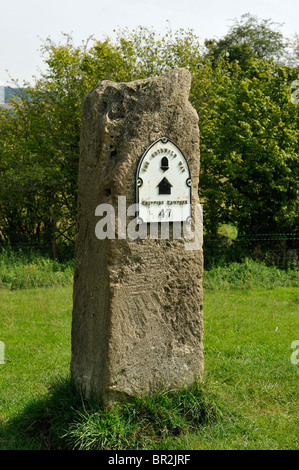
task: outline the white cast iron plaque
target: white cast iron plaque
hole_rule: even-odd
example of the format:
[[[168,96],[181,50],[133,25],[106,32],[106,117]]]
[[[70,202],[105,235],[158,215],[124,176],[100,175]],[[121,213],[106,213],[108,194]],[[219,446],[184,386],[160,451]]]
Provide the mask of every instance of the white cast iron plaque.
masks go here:
[[[189,220],[191,216],[191,177],[189,167],[186,158],[177,146],[170,140],[165,137],[163,137],[152,144],[144,153],[138,165],[136,185],[137,189],[137,202],[139,205],[139,223],[162,222],[184,222]]]

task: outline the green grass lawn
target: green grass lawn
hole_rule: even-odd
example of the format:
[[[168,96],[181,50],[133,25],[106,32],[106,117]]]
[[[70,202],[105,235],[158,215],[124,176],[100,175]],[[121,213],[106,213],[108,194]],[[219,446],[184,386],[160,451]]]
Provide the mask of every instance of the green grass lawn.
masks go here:
[[[108,434],[106,448],[113,447],[131,448],[142,447],[160,449],[299,449],[299,420],[298,397],[299,365],[291,364],[292,342],[299,339],[299,288],[293,286],[285,287],[217,290],[204,290],[205,361],[204,395],[187,396],[186,400],[192,400],[194,410],[194,397],[202,397],[208,405],[212,404],[216,410],[214,419],[205,419],[200,422],[193,417],[189,426],[185,418],[180,418],[182,400],[165,395],[156,402],[151,402],[151,416],[155,414],[155,406],[161,411],[155,424],[152,418],[152,426],[159,427],[159,420],[163,414],[165,432],[158,433],[152,430],[148,440],[143,436],[138,439],[137,421],[142,416],[131,408],[113,415],[105,415],[92,405],[73,401],[72,393],[66,384],[69,373],[72,297],[72,287],[53,287],[18,290],[0,289],[0,339],[5,345],[5,363],[0,365],[0,449],[36,449],[54,447],[49,434],[56,433],[55,447],[99,448],[99,438],[104,424],[115,430],[112,444]],[[135,438],[121,439],[129,419]],[[177,406],[175,413],[169,415],[171,406]],[[149,401],[143,406],[149,416]],[[67,438],[58,440],[68,432]]]
[[[57,376],[62,376],[68,373],[70,358],[70,342],[72,291],[71,287],[65,288],[52,287],[10,291],[5,289],[0,290],[0,339],[5,343],[5,364],[0,365],[0,422],[4,423],[20,414],[25,406],[33,400],[46,394],[51,383]],[[0,433],[0,449],[6,448],[13,449],[23,444],[22,440],[18,443],[18,434],[4,435]],[[29,441],[24,444],[34,448],[34,444]]]

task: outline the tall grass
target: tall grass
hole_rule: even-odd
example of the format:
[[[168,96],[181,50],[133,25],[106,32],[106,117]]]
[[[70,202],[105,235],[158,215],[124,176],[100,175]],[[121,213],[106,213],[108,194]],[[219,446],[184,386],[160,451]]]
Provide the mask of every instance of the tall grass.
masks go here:
[[[234,262],[226,265],[212,267],[204,272],[204,288],[209,289],[250,288],[260,287],[269,288],[284,286],[297,286],[299,282],[299,271],[291,269],[284,270],[274,266],[268,266],[263,262],[258,262],[248,258],[247,258],[241,263]]]
[[[22,250],[14,251],[2,248],[0,251],[0,288],[21,289],[56,286],[60,287],[72,285],[73,280],[74,260],[61,262],[42,255],[39,253],[24,253]],[[299,283],[299,270],[293,269],[283,269],[273,266],[268,266],[262,261],[256,261],[246,258],[242,263],[234,262],[218,266],[210,266],[205,270],[204,275],[203,285],[205,289],[251,288],[260,287],[271,288],[281,286],[297,286]]]
[[[71,285],[73,278],[74,261],[61,262],[42,255],[38,253],[25,253],[21,250],[16,251],[2,248],[0,252],[0,288],[3,287],[11,289],[21,289],[56,286],[64,286]]]

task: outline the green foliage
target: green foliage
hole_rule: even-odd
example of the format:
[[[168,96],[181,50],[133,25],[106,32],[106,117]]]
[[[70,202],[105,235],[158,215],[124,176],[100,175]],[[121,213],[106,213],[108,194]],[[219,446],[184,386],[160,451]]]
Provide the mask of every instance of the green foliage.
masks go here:
[[[282,270],[274,266],[268,266],[262,262],[256,262],[247,258],[241,263],[234,262],[223,266],[212,267],[204,272],[204,287],[208,289],[257,288],[255,287],[273,288],[279,286],[299,286],[299,274],[298,270]]]
[[[0,170],[2,174],[1,197],[3,203],[0,214],[2,238],[10,242],[29,240],[50,242],[58,236],[72,240],[75,232],[78,165],[82,99],[103,78],[117,80],[117,70],[122,69],[120,55],[107,40],[101,43],[97,42],[88,53],[86,44],[81,47],[75,47],[68,36],[65,44],[55,44],[48,38],[43,47],[47,72],[32,86],[27,86],[20,99],[14,101],[14,113],[2,112],[0,124],[2,137],[0,141]]]
[[[218,255],[218,264],[211,263],[206,267],[204,275],[204,288],[209,289],[257,288],[255,287],[273,288],[277,286],[298,286],[299,280],[299,274],[296,260],[293,261],[288,269],[280,269],[275,266],[276,261],[270,259],[270,251],[265,261],[255,261],[252,259],[244,257],[243,261],[239,262],[227,262]],[[7,288],[12,290],[19,289],[28,289],[40,287],[71,286],[73,282],[74,264],[73,260],[61,262],[39,253],[26,253],[21,250],[17,251],[1,249],[0,258],[0,288]]]
[[[73,280],[74,261],[60,262],[39,254],[26,254],[20,250],[19,251],[7,250],[2,249],[0,253],[0,288],[19,289],[24,289],[40,287],[61,286],[68,286],[72,284]]]
[[[192,30],[180,30],[173,32],[169,27],[164,37],[147,28],[140,27],[132,31],[126,29],[116,32],[115,41],[107,37],[101,41],[89,38],[80,48],[67,35],[64,43],[56,44],[47,38],[42,49],[47,70],[33,86],[28,86],[14,103],[13,112],[0,111],[0,195],[2,203],[0,209],[0,239],[13,244],[22,241],[51,244],[56,258],[56,240],[74,241],[77,205],[77,184],[82,101],[84,97],[101,80],[127,81],[162,74],[176,67],[186,67],[192,75],[191,101],[198,113],[201,138],[200,198],[204,205],[204,218],[206,234],[216,235],[221,224],[233,224],[240,234],[251,233],[268,233],[297,231],[298,225],[298,106],[290,102],[291,83],[298,78],[298,64],[280,60],[285,51],[285,42],[280,32],[275,30],[272,22],[245,15],[235,22],[226,36],[217,42],[206,41],[205,48]],[[293,45],[295,55],[298,48],[296,38]]]
[[[287,46],[287,42],[284,38],[283,35],[277,28],[283,25],[275,23],[270,20],[259,20],[256,16],[246,13],[241,16],[240,20],[235,19],[234,24],[230,27],[229,31],[225,37],[216,42],[208,42],[207,45],[212,51],[215,58],[225,54],[229,61],[238,61],[244,68],[252,58],[271,59],[271,58],[280,59],[283,55]]]
[[[204,207],[204,217],[207,234],[217,234],[218,226],[224,223],[231,223],[237,227],[239,234],[252,233],[267,233],[296,231],[298,223],[298,108],[290,102],[290,84],[295,77],[294,70],[261,60],[254,60],[245,74],[236,62],[227,64],[224,60],[209,71],[213,75],[212,88],[209,99],[200,112],[201,150],[200,194]]]

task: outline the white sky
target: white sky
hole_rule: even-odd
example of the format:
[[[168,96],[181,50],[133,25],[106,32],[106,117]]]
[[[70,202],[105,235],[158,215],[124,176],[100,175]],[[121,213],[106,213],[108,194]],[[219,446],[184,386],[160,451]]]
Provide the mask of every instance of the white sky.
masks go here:
[[[22,84],[23,80],[32,81],[32,76],[39,76],[38,69],[45,69],[41,56],[40,48],[43,40],[49,37],[56,42],[63,41],[63,33],[72,34],[75,44],[79,45],[91,35],[100,40],[106,35],[113,37],[113,30],[126,27],[133,29],[140,25],[152,27],[161,34],[165,34],[168,20],[172,30],[182,29],[193,29],[195,33],[202,41],[206,38],[221,37],[227,33],[231,19],[239,18],[244,13],[248,12],[262,19],[270,19],[275,22],[284,23],[281,32],[287,37],[291,37],[298,31],[299,5],[298,0],[116,0],[51,0],[47,2],[40,0],[2,0],[0,7],[0,85],[6,85],[11,83],[10,76]]]

